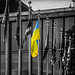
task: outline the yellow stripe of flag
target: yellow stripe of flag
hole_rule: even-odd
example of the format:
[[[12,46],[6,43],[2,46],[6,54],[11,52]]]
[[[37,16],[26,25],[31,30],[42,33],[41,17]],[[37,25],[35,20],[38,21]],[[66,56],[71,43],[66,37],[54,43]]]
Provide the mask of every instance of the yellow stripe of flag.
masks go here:
[[[38,54],[38,41],[40,38],[40,33],[39,22],[39,18],[37,22],[37,23],[32,36],[31,41],[31,53],[32,57],[36,57]]]

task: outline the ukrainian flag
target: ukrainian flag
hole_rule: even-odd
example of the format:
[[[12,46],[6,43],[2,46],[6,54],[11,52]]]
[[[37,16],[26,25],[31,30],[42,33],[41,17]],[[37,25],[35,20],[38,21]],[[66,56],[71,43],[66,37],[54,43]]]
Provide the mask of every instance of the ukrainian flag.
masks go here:
[[[38,20],[35,27],[31,40],[31,53],[32,57],[36,57],[38,54],[38,41],[40,38],[40,33],[39,22],[39,18]]]

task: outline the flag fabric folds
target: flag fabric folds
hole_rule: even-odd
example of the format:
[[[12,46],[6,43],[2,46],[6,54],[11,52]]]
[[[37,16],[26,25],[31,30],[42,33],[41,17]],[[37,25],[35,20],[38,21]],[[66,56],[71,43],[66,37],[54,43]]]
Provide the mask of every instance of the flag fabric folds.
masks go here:
[[[28,22],[28,25],[25,31],[24,37],[22,43],[22,49],[25,44],[26,44],[27,38],[28,35],[31,34],[31,27],[32,21],[30,19]]]
[[[29,35],[30,33],[31,35],[31,25],[32,23],[30,19],[28,22],[28,25],[24,35],[25,37]]]
[[[31,41],[39,40],[40,38],[40,34],[39,23],[39,19],[38,19],[37,23],[32,36]]]
[[[66,69],[68,73],[69,71],[69,66],[71,55],[71,37],[69,35],[69,44],[66,57]]]
[[[48,52],[49,48],[49,30],[48,28],[47,36],[45,42],[45,49],[43,59],[44,60]]]
[[[19,32],[20,26],[19,28],[19,23],[20,11],[18,7],[17,16],[17,26],[15,38],[17,41],[18,47],[19,49]]]
[[[54,46],[53,51],[53,60],[55,64],[56,61],[56,46]]]
[[[67,62],[71,61],[70,60],[70,55],[71,49],[69,45],[67,53]]]
[[[38,40],[40,40],[40,33],[39,22],[39,18],[38,20],[35,27],[31,40],[31,53],[32,57],[36,57],[38,54]]]
[[[32,23],[31,19],[29,20],[28,21],[28,25],[25,31],[24,38],[23,38],[21,47],[22,49],[25,44],[26,44],[27,38],[28,35],[31,34],[31,23]],[[20,27],[19,26],[19,22],[20,12],[20,8],[18,6],[17,17],[17,26],[15,38],[17,40],[18,48],[19,46],[19,31]]]
[[[44,60],[48,52],[49,48],[49,33],[48,31],[45,43],[45,49],[43,59]]]
[[[70,59],[70,50],[71,50],[69,45],[67,52],[65,65],[66,70],[68,70],[69,63]]]

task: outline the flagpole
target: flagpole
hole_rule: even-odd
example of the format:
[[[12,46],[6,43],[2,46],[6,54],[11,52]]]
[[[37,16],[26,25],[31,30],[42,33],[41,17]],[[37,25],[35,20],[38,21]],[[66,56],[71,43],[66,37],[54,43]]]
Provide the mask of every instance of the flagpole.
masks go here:
[[[31,75],[32,74],[31,70],[32,72],[31,67],[31,34],[29,34],[28,37],[28,75]],[[29,6],[29,19],[30,21],[32,17],[30,16],[32,16],[31,13],[32,15],[31,10],[31,1],[28,2]]]
[[[65,18],[63,18],[63,46],[62,44],[63,50],[62,51],[63,53],[65,49],[64,48],[65,44],[64,46],[65,42],[64,41],[65,29]],[[62,67],[63,71],[63,74],[61,75],[64,75],[64,66],[62,66],[63,68]]]
[[[4,40],[5,44],[5,75],[9,75],[9,0],[6,0],[6,5],[5,9],[6,11],[5,18],[6,16],[5,21],[5,25],[7,26],[6,33],[5,35],[4,33],[5,37],[4,35],[5,39],[4,38],[5,42]]]
[[[28,37],[28,42],[29,40],[28,45],[28,75],[31,75],[31,41],[30,43],[31,39],[31,34],[29,34]]]
[[[19,9],[20,13],[19,22],[19,43],[18,56],[18,75],[21,75],[22,73],[21,66],[22,68],[21,64],[22,60],[21,62],[21,27],[22,29],[21,24],[21,0],[19,0]]]
[[[43,75],[43,19],[41,19],[41,66],[40,64],[41,68],[40,71],[41,73],[39,74]]]
[[[39,44],[39,39],[38,41],[38,75],[40,75],[40,57],[39,54],[40,56]]]
[[[47,22],[46,20],[47,26],[47,32],[48,36],[47,36],[49,39],[49,19],[47,15]],[[47,59],[46,63],[47,61],[47,66],[46,75],[48,75],[48,70],[49,66],[48,68],[49,64],[48,66],[49,62],[49,57],[48,56],[49,54],[47,52]],[[49,48],[49,40],[47,39],[48,41],[48,45],[47,43],[48,46],[48,50]]]
[[[38,75],[40,75],[40,54],[39,43],[39,39],[38,41]],[[40,11],[38,11],[38,17],[40,23]]]
[[[65,32],[65,38],[64,36],[65,40],[65,49],[64,47],[65,51],[65,57],[67,60],[66,54],[67,50],[66,49],[66,45],[67,37],[66,36],[67,34]],[[65,75],[66,75],[66,67],[65,65],[64,74]],[[65,63],[66,65],[66,61],[65,59]]]
[[[59,69],[59,75],[62,75],[62,38],[63,30],[64,29],[60,28],[60,50],[59,61],[60,61],[59,64],[60,64]]]
[[[0,38],[0,75],[1,75],[1,36]],[[0,26],[0,37],[1,35],[1,24]]]
[[[49,65],[48,61],[49,62],[48,58],[49,60],[48,56],[48,52],[47,55],[47,59],[46,63],[47,61],[47,66],[46,75],[48,75],[48,63]]]
[[[52,56],[51,60],[52,66],[52,75],[53,75],[53,28],[54,24],[53,26],[54,20],[53,18],[52,21]]]
[[[68,74],[70,75],[71,74],[70,69],[70,64],[71,60],[70,62],[71,56],[71,36],[69,36],[69,46],[67,54],[67,58],[68,68]],[[67,66],[67,65],[66,64],[66,66]],[[66,71],[66,73],[67,73],[67,72]]]
[[[56,48],[56,23],[54,21],[54,28],[53,26],[54,34],[53,40],[54,38],[53,43],[53,56],[55,54],[54,51],[55,53],[54,48],[55,46]],[[55,75],[55,61],[54,63],[55,59],[53,59],[53,75]],[[52,57],[55,58],[55,56]]]

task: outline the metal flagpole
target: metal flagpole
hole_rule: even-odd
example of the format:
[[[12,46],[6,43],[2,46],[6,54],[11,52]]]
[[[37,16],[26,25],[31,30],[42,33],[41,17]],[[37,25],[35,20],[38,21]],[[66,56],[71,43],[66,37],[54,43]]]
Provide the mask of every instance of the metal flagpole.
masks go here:
[[[54,19],[52,19],[52,60],[51,58],[52,68],[52,75],[53,75],[53,62],[52,64],[53,60],[53,28],[54,24],[53,23],[54,23]]]
[[[38,41],[38,75],[40,75],[40,55],[39,44],[39,39]]]
[[[0,75],[1,75],[1,24],[0,26]]]
[[[65,16],[63,19],[63,46],[62,44],[63,50],[62,51],[63,53],[65,49],[64,48],[65,44],[64,46],[65,42],[64,43],[65,38],[64,40],[65,32]],[[62,65],[63,72],[62,75],[64,75],[64,66]]]
[[[48,42],[47,40],[48,50],[49,48],[49,18],[47,16],[47,22],[46,20],[47,26],[47,38]],[[47,68],[46,75],[48,75],[48,66],[49,62],[48,53],[47,54]]]
[[[70,64],[71,60],[70,62],[71,58],[71,36],[69,36],[69,45],[67,53],[67,60],[66,58],[67,62],[66,65],[67,69],[66,67],[67,72],[66,73],[68,72],[69,75],[71,75],[70,68]],[[68,65],[67,66],[67,64],[68,64]]]
[[[41,73],[39,74],[43,75],[43,19],[41,19],[41,64],[40,62],[41,66],[40,64],[41,68],[40,71]]]
[[[48,66],[49,62],[48,53],[47,54],[47,68],[46,75],[48,75]]]
[[[67,39],[66,41],[67,37],[66,36],[67,34],[65,32],[65,38],[64,36],[65,40],[65,49],[64,47],[65,51],[65,57],[67,60],[66,54],[67,50],[66,49],[66,43]],[[66,75],[66,66],[65,64],[64,75]],[[66,61],[65,59],[65,63],[66,65]]]
[[[54,46],[56,49],[56,23],[54,21],[54,28],[53,26],[54,31],[54,35],[53,40],[54,38],[53,43],[53,58],[55,58],[54,53],[55,55],[55,53],[54,49],[55,51]],[[55,59],[53,59],[53,75],[55,75],[55,61],[54,63]]]
[[[40,75],[40,54],[39,43],[39,39],[38,41],[38,75]],[[38,11],[38,17],[40,23],[40,11]]]
[[[31,75],[31,34],[29,34],[28,37],[28,75]],[[29,20],[31,20],[31,15],[32,17],[31,13],[32,15],[31,10],[31,1],[28,2],[29,6]]]
[[[59,69],[59,75],[62,75],[62,38],[63,30],[64,29],[60,28],[60,50],[59,61],[60,61],[59,64],[60,64]]]
[[[5,18],[6,16],[5,20],[5,24],[7,27],[6,26],[7,30],[6,28],[6,34],[4,34],[5,36],[4,35],[5,39],[4,38],[5,42],[4,40],[5,44],[5,75],[9,75],[9,0],[6,0],[6,8],[5,9],[6,11]]]
[[[53,75],[55,75],[55,64],[53,62]]]
[[[21,27],[22,29],[21,24],[21,0],[19,0],[19,8],[20,12],[19,23],[19,43],[18,56],[18,75],[21,75],[22,73],[21,66],[22,68],[21,64],[22,60],[21,62]]]
[[[28,75],[31,75],[31,41],[30,43],[31,39],[31,34],[29,34],[28,37],[28,42],[29,40],[28,45]]]

